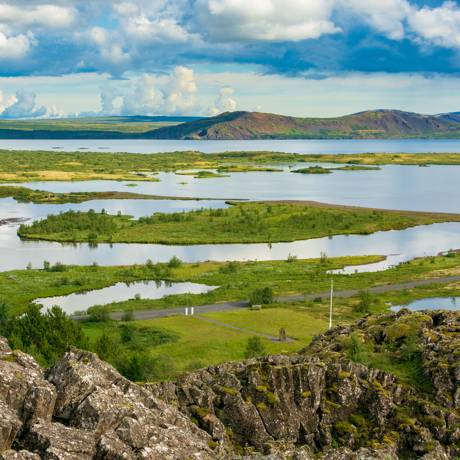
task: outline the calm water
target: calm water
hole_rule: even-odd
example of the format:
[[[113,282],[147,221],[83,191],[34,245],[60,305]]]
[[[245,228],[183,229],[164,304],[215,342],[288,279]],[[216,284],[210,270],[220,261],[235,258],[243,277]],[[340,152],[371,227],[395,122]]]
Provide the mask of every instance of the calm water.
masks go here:
[[[121,282],[109,287],[98,290],[84,291],[71,294],[67,296],[60,296],[36,299],[34,303],[42,304],[46,308],[50,308],[55,305],[59,305],[66,313],[71,314],[77,311],[85,310],[94,305],[102,305],[114,302],[119,302],[134,298],[137,293],[144,299],[159,299],[167,295],[184,294],[198,294],[205,293],[217,288],[219,286],[209,286],[193,283],[171,283],[160,281],[142,281],[140,282],[125,283]]]
[[[71,209],[84,211],[92,208],[99,212],[103,208],[115,215],[118,211],[138,217],[158,212],[174,212],[205,207],[225,207],[224,201],[207,201],[206,198],[268,200],[310,200],[328,203],[403,210],[452,212],[460,213],[458,166],[432,166],[428,168],[390,165],[382,167],[382,171],[339,171],[326,175],[290,174],[289,165],[285,164],[282,172],[253,172],[232,174],[229,178],[195,179],[191,176],[180,176],[173,173],[161,173],[157,176],[162,182],[138,182],[138,187],[126,187],[126,182],[93,181],[87,182],[34,182],[21,185],[56,192],[91,191],[130,191],[155,195],[202,198],[202,201],[113,200],[61,205],[18,204],[12,198],[0,200],[0,219],[19,217],[39,218]],[[90,246],[86,244],[65,245],[46,242],[22,242],[16,237],[16,227],[0,226],[0,270],[24,269],[30,261],[34,267],[42,267],[44,260],[69,264],[90,264],[96,261],[102,265],[121,265],[143,263],[149,258],[155,261],[166,262],[174,255],[187,262],[206,261],[286,259],[290,253],[300,258],[319,257],[322,251],[331,256],[378,254],[389,256],[385,262],[359,268],[367,271],[381,269],[418,256],[433,255],[451,248],[460,248],[460,223],[447,223],[392,232],[382,232],[365,236],[354,235],[278,244],[170,246],[125,244]],[[234,150],[265,150],[307,153],[407,152],[460,152],[460,140],[312,141],[77,141],[0,141],[0,148],[29,149],[49,149],[59,146],[66,150],[75,150],[84,146],[96,151],[100,146],[113,151],[128,151],[144,153],[191,149],[207,152]],[[355,271],[354,267],[345,271]]]
[[[427,310],[442,310],[440,309],[457,311],[460,310],[460,299],[455,297],[443,298],[437,297],[439,298],[430,298],[418,300],[411,303],[407,305],[400,305],[391,307],[390,310],[395,311],[399,311],[404,308],[407,308],[412,311]]]
[[[0,140],[0,149],[74,151],[80,150],[143,153],[154,153],[192,150],[207,153],[213,153],[229,151],[276,151],[288,153],[313,154],[323,153],[327,154],[348,153],[427,153],[460,152],[460,140],[235,140],[231,141],[223,140],[216,141],[212,140]]]
[[[381,171],[335,171],[331,174],[309,175],[291,173],[285,164],[283,172],[260,172],[232,173],[231,177],[200,179],[195,179],[191,176],[182,176],[171,173],[161,173],[157,176],[162,182],[138,182],[138,187],[126,187],[124,182],[107,181],[71,182],[33,182],[22,184],[27,187],[55,192],[101,191],[125,191],[165,196],[231,199],[270,200],[309,200],[343,205],[417,211],[450,212],[460,213],[460,183],[458,179],[460,166],[436,166],[426,167],[391,165],[383,166]],[[172,205],[175,209],[192,205],[183,203]],[[202,202],[199,206],[210,207],[209,202]],[[0,204],[0,217],[4,213],[1,199]],[[123,208],[129,211],[127,203]],[[111,206],[103,204],[101,208]]]
[[[21,241],[16,236],[17,227],[0,226],[0,271],[25,268],[30,261],[35,269],[43,267],[43,261],[47,260],[53,264],[59,261],[65,264],[90,265],[95,261],[102,265],[117,265],[144,264],[149,258],[154,262],[167,262],[175,255],[185,262],[241,260],[285,260],[289,254],[296,255],[300,258],[313,258],[320,257],[321,252],[325,252],[331,257],[354,255],[379,254],[389,256],[384,262],[360,267],[359,271],[377,271],[418,256],[430,256],[446,250],[460,248],[460,223],[445,223],[411,228],[401,231],[379,232],[369,235],[360,235],[338,236],[290,243],[254,244],[176,246],[129,244],[100,244],[95,247],[87,243],[65,244],[41,241]],[[354,272],[356,267],[350,267],[346,272]]]

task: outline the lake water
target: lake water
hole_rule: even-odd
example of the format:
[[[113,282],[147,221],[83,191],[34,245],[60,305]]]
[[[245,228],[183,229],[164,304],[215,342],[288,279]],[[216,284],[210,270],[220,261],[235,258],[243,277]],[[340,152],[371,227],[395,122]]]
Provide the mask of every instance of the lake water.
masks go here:
[[[460,310],[460,299],[454,297],[444,298],[438,297],[436,298],[430,298],[418,300],[411,303],[407,305],[400,305],[391,307],[390,310],[395,311],[399,311],[404,308],[407,308],[412,311],[427,310],[442,310],[440,309],[456,311]]]
[[[28,263],[32,263],[33,268],[42,268],[44,259],[53,264],[59,261],[65,264],[89,265],[96,261],[100,265],[119,265],[144,264],[149,258],[154,262],[167,262],[175,255],[185,262],[240,260],[286,260],[289,254],[295,255],[299,258],[317,258],[324,252],[331,257],[354,255],[378,254],[388,256],[386,260],[377,264],[367,265],[358,268],[359,271],[374,271],[383,269],[418,256],[431,256],[447,250],[460,248],[460,223],[446,223],[412,228],[401,231],[378,232],[371,235],[344,235],[287,243],[261,244],[243,244],[178,246],[130,244],[100,244],[96,246],[86,243],[71,243],[65,244],[42,241],[22,241],[16,237],[17,227],[0,226],[0,271],[19,269],[25,269]],[[350,273],[355,271],[357,267],[348,267],[345,272]]]
[[[166,196],[230,199],[273,200],[309,200],[343,205],[404,210],[460,213],[460,183],[458,179],[460,166],[433,166],[427,167],[392,165],[383,166],[381,170],[353,171],[335,171],[331,174],[295,174],[290,172],[288,166],[284,165],[284,172],[260,172],[232,173],[231,177],[200,179],[195,179],[191,176],[182,176],[172,173],[161,173],[157,175],[161,182],[137,182],[138,187],[127,187],[125,182],[107,181],[67,182],[34,182],[19,184],[30,188],[56,192],[103,191],[117,191]],[[175,208],[191,206],[190,204],[170,204]],[[209,207],[209,202],[203,202],[199,206]],[[3,215],[2,199],[0,205],[0,216]],[[128,211],[130,204],[125,204],[122,208]],[[146,212],[154,205],[147,205]],[[295,170],[296,164],[292,163]]]
[[[67,296],[60,296],[36,299],[34,303],[41,304],[48,309],[55,305],[59,305],[67,314],[72,314],[77,311],[85,310],[94,305],[102,305],[114,302],[119,302],[134,298],[137,293],[143,299],[159,299],[167,295],[184,294],[199,294],[208,292],[217,288],[219,286],[208,286],[200,284],[187,282],[183,283],[170,283],[162,281],[141,281],[137,282],[125,283],[121,282],[109,287],[97,290],[76,292]]]
[[[84,182],[36,182],[21,184],[36,189],[58,192],[91,191],[130,191],[155,195],[200,198],[204,201],[111,200],[62,205],[19,204],[10,198],[0,200],[0,219],[22,217],[37,219],[71,209],[84,211],[92,208],[99,212],[103,208],[113,215],[119,211],[137,217],[158,212],[174,212],[205,207],[226,207],[223,201],[207,201],[206,198],[265,200],[310,200],[328,203],[387,209],[448,212],[460,213],[460,182],[458,178],[459,166],[434,166],[428,167],[387,165],[380,171],[338,171],[325,175],[291,174],[288,164],[274,166],[283,168],[283,172],[259,172],[235,173],[227,178],[195,179],[191,176],[180,176],[173,173],[161,173],[157,176],[162,182],[137,182],[138,187],[126,187],[127,182],[96,181]],[[381,232],[371,235],[352,235],[289,243],[238,245],[218,245],[174,246],[123,244],[91,246],[87,244],[64,244],[35,241],[20,241],[16,235],[16,227],[0,226],[0,270],[24,269],[30,261],[34,267],[42,267],[44,260],[69,264],[90,264],[96,261],[101,265],[123,265],[144,263],[149,258],[153,261],[167,262],[174,254],[185,262],[213,260],[284,260],[290,253],[301,258],[319,257],[322,251],[331,256],[378,254],[388,256],[387,261],[359,268],[362,272],[381,269],[418,256],[433,255],[451,248],[460,248],[460,223],[446,223],[390,232]],[[97,151],[97,147],[106,147],[113,151],[151,152],[193,149],[207,152],[233,150],[274,150],[304,153],[409,152],[460,152],[460,140],[315,141],[0,141],[0,148],[29,149],[49,149],[59,145],[65,150],[75,150],[84,146]],[[354,272],[354,266],[345,271]],[[299,166],[292,163],[293,169]]]
[[[275,151],[289,153],[311,154],[362,153],[426,153],[433,152],[440,153],[449,152],[453,153],[460,152],[460,140],[425,140],[420,139],[416,140],[229,140],[90,140],[0,140],[0,149],[25,150],[38,150],[75,151],[79,150],[140,153],[152,153],[182,151],[191,150],[206,153],[215,153],[229,151]]]

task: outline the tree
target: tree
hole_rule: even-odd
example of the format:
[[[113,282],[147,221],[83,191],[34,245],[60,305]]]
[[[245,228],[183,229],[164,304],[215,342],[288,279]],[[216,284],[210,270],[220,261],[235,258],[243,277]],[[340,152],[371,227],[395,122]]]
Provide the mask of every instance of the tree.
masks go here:
[[[93,322],[108,322],[110,319],[110,307],[107,305],[95,305],[92,307],[88,308],[88,312],[90,316],[89,320]]]
[[[171,268],[180,268],[182,265],[182,261],[178,258],[175,256],[174,256],[169,260],[168,265]]]
[[[255,290],[251,293],[250,300],[250,305],[257,305],[268,304],[273,303],[274,299],[274,295],[273,291],[271,287],[266,287],[264,288],[259,288]]]
[[[359,302],[355,307],[355,310],[362,313],[370,313],[371,309],[372,297],[373,297],[371,292],[370,289],[365,289],[363,290],[359,290],[358,294]]]
[[[246,348],[245,353],[245,358],[253,358],[263,356],[265,353],[265,346],[260,336],[253,336],[248,339]]]
[[[2,302],[1,304],[0,302],[0,335],[5,335],[6,333],[7,324],[10,318],[9,319],[9,314],[8,309],[6,303]]]

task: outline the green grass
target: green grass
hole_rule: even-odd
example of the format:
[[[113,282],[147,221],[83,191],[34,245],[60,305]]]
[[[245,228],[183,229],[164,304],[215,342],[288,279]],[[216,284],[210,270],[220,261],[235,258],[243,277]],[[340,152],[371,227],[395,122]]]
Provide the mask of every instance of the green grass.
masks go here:
[[[460,153],[381,154],[340,154],[336,155],[320,154],[305,155],[263,151],[259,152],[230,152],[207,154],[192,151],[180,152],[171,152],[146,155],[142,154],[80,151],[74,152],[0,150],[0,182],[6,183],[51,180],[58,181],[103,179],[108,180],[155,180],[151,178],[137,176],[133,171],[144,172],[173,171],[191,169],[216,169],[220,172],[239,172],[261,170],[273,171],[273,168],[249,168],[244,166],[271,163],[336,163],[350,165],[353,171],[353,165],[383,165],[387,164],[428,165],[433,164],[460,165]]]
[[[460,221],[460,215],[450,214],[373,210],[358,208],[336,207],[332,209],[327,206],[307,206],[300,204],[227,202],[233,205],[230,209],[204,209],[172,214],[156,213],[149,217],[142,217],[137,220],[127,220],[128,216],[115,216],[103,215],[93,212],[84,213],[70,211],[35,222],[31,225],[21,225],[17,234],[24,239],[37,239],[66,242],[82,242],[87,241],[117,243],[147,243],[189,245],[196,244],[223,244],[242,243],[287,242],[343,234],[370,234],[378,231],[399,230],[419,225],[425,225],[437,222]]]

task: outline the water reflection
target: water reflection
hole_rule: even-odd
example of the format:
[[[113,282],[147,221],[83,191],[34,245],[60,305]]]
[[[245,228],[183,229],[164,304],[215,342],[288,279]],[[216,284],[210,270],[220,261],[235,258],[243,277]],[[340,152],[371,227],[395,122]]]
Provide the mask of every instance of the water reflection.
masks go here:
[[[122,265],[145,264],[148,258],[155,262],[168,262],[174,255],[185,262],[240,260],[286,260],[289,254],[295,255],[299,258],[320,258],[322,251],[330,257],[341,257],[349,255],[359,255],[378,254],[387,256],[386,260],[376,264],[359,267],[358,271],[372,271],[381,270],[419,256],[432,256],[451,248],[455,249],[460,248],[460,223],[446,223],[411,228],[400,231],[379,232],[369,235],[344,235],[289,243],[253,244],[175,246],[131,244],[99,244],[97,248],[92,248],[86,243],[75,243],[70,246],[44,241],[22,241],[17,238],[16,233],[17,228],[0,227],[0,271],[16,269],[25,269],[28,263],[32,263],[33,268],[42,268],[44,259],[53,264],[59,261],[66,264],[89,265],[96,261],[100,265]],[[347,267],[345,272],[354,272],[356,267]]]
[[[66,296],[60,296],[36,299],[35,303],[41,304],[46,308],[50,308],[54,305],[59,305],[66,313],[71,314],[77,311],[84,310],[96,304],[100,305],[132,299],[137,295],[141,298],[148,299],[160,299],[166,295],[181,294],[198,294],[208,292],[217,288],[217,286],[209,286],[193,283],[174,283],[166,281],[156,280],[143,280],[145,281],[127,282],[121,282],[109,287],[97,290],[88,291],[82,290]]]
[[[412,311],[427,310],[443,310],[441,309],[456,311],[460,310],[460,301],[457,297],[453,297],[445,298],[435,297],[437,298],[430,298],[418,300],[411,303],[407,305],[399,305],[391,307],[390,310],[395,311],[399,311],[404,308],[406,308]]]

